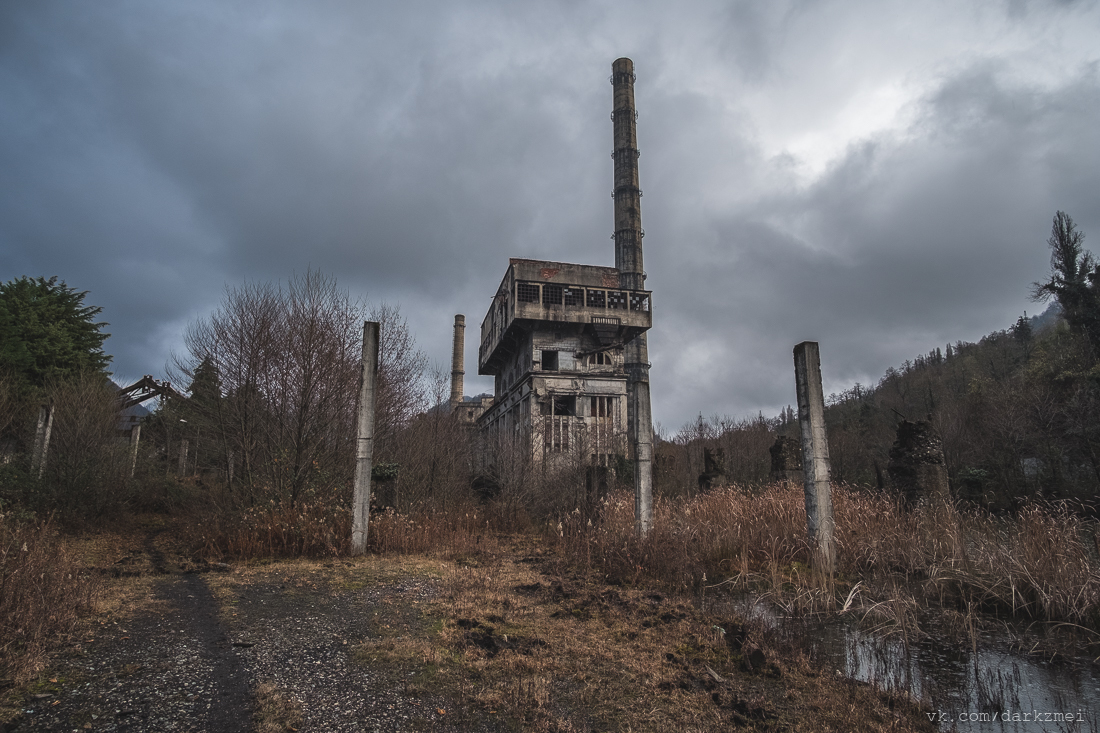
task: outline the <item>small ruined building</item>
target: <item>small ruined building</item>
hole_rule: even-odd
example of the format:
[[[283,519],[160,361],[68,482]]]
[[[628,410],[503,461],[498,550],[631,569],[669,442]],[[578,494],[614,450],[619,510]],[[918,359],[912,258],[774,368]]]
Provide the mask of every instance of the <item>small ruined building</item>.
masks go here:
[[[623,57],[612,64],[613,87],[615,267],[512,258],[481,325],[477,373],[495,377],[494,398],[474,403],[464,401],[461,387],[463,372],[461,337],[465,318],[456,316],[451,405],[463,419],[473,421],[489,436],[517,436],[528,440],[534,456],[577,455],[606,466],[616,457],[633,458],[640,528],[648,527],[652,467],[652,429],[646,332],[652,326],[652,294],[645,289],[643,264],[633,62]]]

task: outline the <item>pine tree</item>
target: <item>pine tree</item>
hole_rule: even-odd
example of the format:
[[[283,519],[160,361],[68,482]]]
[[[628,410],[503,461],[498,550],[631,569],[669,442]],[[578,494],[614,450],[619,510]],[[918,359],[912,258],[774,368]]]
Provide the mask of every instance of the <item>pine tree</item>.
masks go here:
[[[0,373],[10,374],[21,387],[40,391],[50,380],[69,380],[83,373],[105,372],[111,357],[103,352],[102,344],[109,335],[100,331],[107,323],[95,321],[102,308],[84,305],[85,292],[77,291],[54,277],[47,279],[22,277],[0,285]]]
[[[1070,328],[1085,336],[1094,349],[1100,349],[1100,267],[1091,253],[1083,249],[1084,233],[1079,231],[1072,219],[1062,211],[1057,211],[1053,221],[1051,235],[1047,242],[1051,250],[1051,273],[1049,281],[1033,283],[1032,296],[1034,300],[1044,301],[1052,297],[1056,299]]]

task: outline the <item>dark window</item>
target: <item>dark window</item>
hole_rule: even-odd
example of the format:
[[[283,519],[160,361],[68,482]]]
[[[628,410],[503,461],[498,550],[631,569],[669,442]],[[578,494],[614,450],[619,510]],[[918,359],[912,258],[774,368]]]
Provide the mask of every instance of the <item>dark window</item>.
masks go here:
[[[524,282],[517,282],[517,301],[523,303],[535,303],[539,302],[539,284]]]
[[[631,293],[630,298],[630,310],[648,312],[649,310],[649,296],[646,294]]]
[[[564,306],[581,306],[583,303],[583,289],[576,287],[567,287],[563,289]]]
[[[566,396],[562,397],[553,397],[553,414],[556,416],[575,416],[576,412],[576,397],[572,396]]]
[[[608,303],[607,307],[611,309],[626,309],[627,303],[626,293],[619,291],[608,291]]]
[[[541,366],[544,371],[557,371],[559,368],[558,350],[543,350],[541,353]]]
[[[586,306],[592,308],[605,308],[605,291],[588,289],[587,292],[587,299]]]
[[[547,284],[543,286],[543,305],[562,305],[563,289],[561,285]]]

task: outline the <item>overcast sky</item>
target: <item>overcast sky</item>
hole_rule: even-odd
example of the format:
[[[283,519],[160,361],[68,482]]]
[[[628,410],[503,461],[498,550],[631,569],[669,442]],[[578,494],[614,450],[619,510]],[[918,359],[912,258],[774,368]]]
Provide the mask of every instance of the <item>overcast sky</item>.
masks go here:
[[[792,348],[803,339],[820,341],[826,393],[877,381],[888,367],[955,340],[975,340],[1043,307],[1027,300],[1029,284],[1050,272],[1046,241],[1054,211],[1064,209],[1100,247],[1100,11],[1097,2],[1026,0],[777,0],[713,2],[434,2],[154,0],[6,0],[0,7],[0,279],[55,274],[103,308],[117,376],[161,375],[187,324],[216,308],[227,284],[286,279],[311,267],[336,276],[353,295],[398,305],[431,361],[448,368],[453,314],[467,315],[467,394],[491,389],[491,379],[474,375],[479,325],[511,255],[613,266],[611,62],[621,55],[635,60],[646,271],[655,299],[650,348],[655,419],[669,432],[698,415],[768,416],[794,401]]]

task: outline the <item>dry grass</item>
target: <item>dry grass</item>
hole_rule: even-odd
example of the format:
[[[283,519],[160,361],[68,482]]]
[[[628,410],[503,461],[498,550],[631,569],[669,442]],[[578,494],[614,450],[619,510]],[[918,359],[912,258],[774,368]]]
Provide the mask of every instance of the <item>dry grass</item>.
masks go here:
[[[739,617],[711,618],[686,599],[644,589],[609,586],[582,575],[557,575],[554,560],[530,545],[484,559],[479,567],[444,564],[443,594],[411,615],[394,605],[375,618],[374,633],[353,650],[353,658],[371,666],[388,668],[409,692],[450,697],[454,702],[448,716],[468,715],[467,724],[489,715],[507,728],[537,731],[707,731],[739,726],[761,730],[927,730],[919,710],[865,686],[815,672],[802,656],[788,656],[772,647]]]
[[[273,500],[238,512],[215,511],[204,517],[202,522],[193,531],[199,535],[194,538],[205,556],[231,560],[242,560],[277,557],[328,557],[346,555],[350,549],[351,511],[334,499],[326,500],[316,499],[293,503]]]
[[[350,552],[351,512],[337,497],[292,503],[272,501],[240,511],[216,511],[204,516],[192,531],[192,541],[205,557],[236,561],[266,558],[327,558],[348,556]],[[368,542],[370,551],[380,553],[441,553],[445,555],[477,554],[494,544],[499,520],[474,503],[456,503],[446,509],[420,503],[404,514],[391,509],[372,513],[369,521]]]
[[[1097,532],[1096,525],[1055,506],[1029,506],[1013,519],[998,519],[984,513],[959,513],[953,506],[937,503],[909,513],[888,495],[834,486],[838,573],[833,579],[812,571],[802,487],[779,484],[757,491],[732,486],[692,499],[656,501],[654,530],[643,540],[634,537],[633,498],[619,494],[607,498],[595,523],[574,512],[547,534],[571,565],[600,573],[610,581],[631,584],[656,581],[671,591],[704,593],[718,585],[750,589],[769,594],[790,612],[839,612],[853,606],[880,614],[879,603],[898,608],[914,603],[911,588],[924,601],[932,600],[947,608],[979,608],[1017,617],[1100,626],[1100,565],[1088,546]]]
[[[0,513],[0,679],[7,679],[17,684],[28,680],[44,666],[47,648],[57,639],[71,633],[77,625],[80,614],[92,608],[99,587],[96,579],[85,572],[64,549],[50,523],[18,524]]]
[[[303,720],[301,703],[291,693],[281,689],[272,682],[261,682],[255,690],[256,710],[254,714],[254,733],[283,733],[300,730]]]

